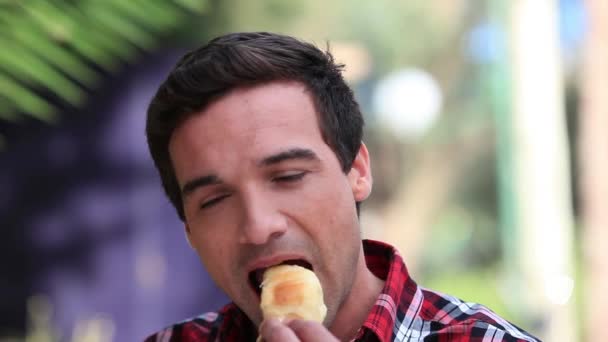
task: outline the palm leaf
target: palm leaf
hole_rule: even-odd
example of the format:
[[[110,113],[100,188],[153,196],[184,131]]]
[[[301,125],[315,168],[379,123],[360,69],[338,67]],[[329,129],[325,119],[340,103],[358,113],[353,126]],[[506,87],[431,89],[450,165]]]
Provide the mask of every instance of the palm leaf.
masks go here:
[[[108,0],[104,1],[90,0],[71,1],[51,0],[0,1],[0,4],[0,67],[0,121],[17,122],[28,116],[49,123],[55,122],[58,118],[56,106],[40,93],[50,94],[69,105],[77,107],[83,103],[88,93],[85,89],[94,89],[101,78],[97,70],[113,71],[133,60],[141,53],[156,48],[162,37],[183,25],[188,25],[187,17],[206,11],[207,3],[203,0]],[[6,144],[0,134],[0,149]]]
[[[20,84],[13,79],[0,74],[0,91],[3,95],[0,99],[0,103],[2,110],[0,113],[0,118],[6,120],[15,121],[21,117],[16,113],[21,112],[30,115],[42,121],[51,122],[55,119],[55,110],[47,101],[41,98],[35,93]]]
[[[66,73],[67,75],[83,84],[95,84],[100,77],[86,65],[79,56],[69,50],[62,47],[46,37],[46,33],[34,26],[32,22],[24,20],[17,21],[9,27],[16,43],[22,48],[27,50],[27,53],[31,53],[37,58],[44,60],[58,69]]]
[[[28,51],[15,46],[10,53],[4,53],[0,54],[0,65],[4,72],[9,73],[17,79],[23,80],[27,83],[34,85],[36,83],[43,87],[51,89],[68,102],[73,104],[77,104],[84,94],[77,84],[75,84],[42,59],[37,58],[34,54],[28,53]],[[11,43],[0,37],[0,46],[11,46]]]

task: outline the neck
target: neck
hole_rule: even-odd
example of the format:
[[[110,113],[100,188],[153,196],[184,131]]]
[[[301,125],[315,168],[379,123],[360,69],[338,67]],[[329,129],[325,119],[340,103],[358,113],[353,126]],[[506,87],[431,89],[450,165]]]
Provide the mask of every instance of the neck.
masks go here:
[[[347,299],[339,310],[329,330],[341,341],[347,341],[353,338],[364,323],[369,313],[381,292],[385,282],[376,277],[367,267],[362,246],[359,259],[357,265],[357,273],[354,281],[353,286]]]

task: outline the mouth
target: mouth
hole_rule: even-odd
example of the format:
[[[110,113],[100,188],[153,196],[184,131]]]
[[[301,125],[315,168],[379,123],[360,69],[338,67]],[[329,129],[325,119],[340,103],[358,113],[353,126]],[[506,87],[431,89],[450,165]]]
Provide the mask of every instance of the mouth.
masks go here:
[[[281,262],[277,264],[266,267],[258,268],[253,270],[249,272],[248,276],[249,284],[258,297],[259,299],[261,296],[261,286],[263,279],[264,272],[269,268],[280,265],[294,265],[303,267],[308,269],[314,271],[311,264],[305,260],[301,259],[290,259]]]

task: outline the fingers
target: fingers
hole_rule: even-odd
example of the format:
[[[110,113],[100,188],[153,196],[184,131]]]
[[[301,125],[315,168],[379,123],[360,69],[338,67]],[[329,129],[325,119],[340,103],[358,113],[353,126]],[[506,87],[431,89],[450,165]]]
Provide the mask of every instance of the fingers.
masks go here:
[[[286,324],[295,334],[301,341],[339,341],[336,337],[331,334],[322,324],[314,321],[297,320],[293,320]]]
[[[260,326],[259,330],[260,338],[257,339],[267,342],[282,342],[280,341],[293,342],[300,341],[294,332],[287,326],[276,319],[272,318],[264,321]]]
[[[263,322],[260,327],[260,337],[267,342],[284,341],[288,342],[295,341],[309,342],[318,341],[338,341],[322,324],[313,321],[295,320],[283,323],[275,319],[270,319]]]

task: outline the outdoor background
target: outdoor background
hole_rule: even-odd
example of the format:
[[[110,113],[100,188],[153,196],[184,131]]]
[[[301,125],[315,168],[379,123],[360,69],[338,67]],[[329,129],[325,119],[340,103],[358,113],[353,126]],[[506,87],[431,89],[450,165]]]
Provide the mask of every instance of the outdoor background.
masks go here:
[[[608,3],[604,0],[429,0],[423,1],[371,0],[291,0],[133,0],[86,1],[4,0],[0,2],[0,228],[0,341],[138,341],[164,326],[220,307],[227,299],[210,280],[184,238],[182,226],[164,194],[148,153],[144,132],[145,113],[149,99],[180,55],[217,35],[234,31],[272,31],[293,35],[329,49],[346,65],[346,74],[366,115],[365,143],[370,147],[375,184],[373,195],[362,207],[363,236],[387,241],[399,247],[415,280],[423,286],[487,305],[501,315],[546,341],[608,341],[608,169]]]

